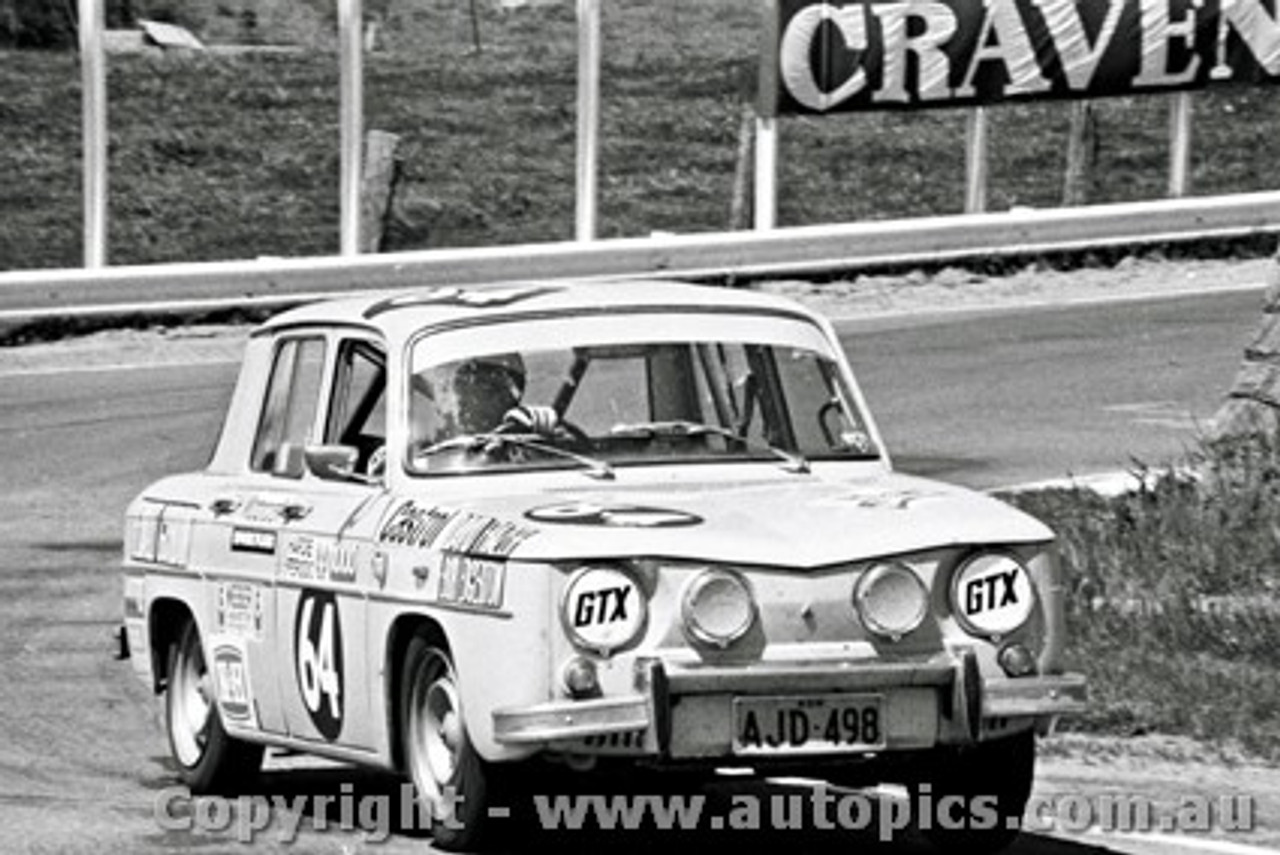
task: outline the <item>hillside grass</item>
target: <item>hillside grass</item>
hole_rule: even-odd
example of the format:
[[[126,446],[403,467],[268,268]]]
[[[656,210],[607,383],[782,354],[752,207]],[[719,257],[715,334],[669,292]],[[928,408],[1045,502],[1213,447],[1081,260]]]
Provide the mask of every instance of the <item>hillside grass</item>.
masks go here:
[[[1204,446],[1182,467],[1198,476],[1143,472],[1147,485],[1138,492],[1107,499],[1085,490],[1049,490],[1004,497],[1046,522],[1058,532],[1068,587],[1069,667],[1089,675],[1091,707],[1087,714],[1064,722],[1068,729],[1126,734],[1182,734],[1221,744],[1233,743],[1274,762],[1280,762],[1280,535],[1280,439],[1255,438]]]
[[[338,248],[338,59],[323,39],[292,54],[113,55],[109,58],[110,158],[109,261],[114,264],[334,253]],[[401,134],[405,177],[386,249],[494,245],[573,238],[576,28],[572,3],[502,13],[480,2],[481,51],[475,52],[467,4],[425,0],[386,18],[381,48],[366,58],[366,126]],[[755,83],[759,23],[757,6],[726,0],[663,0],[642,6],[610,5],[605,10],[600,228],[603,237],[728,229],[743,106]],[[780,123],[779,223],[794,225],[959,213],[963,207],[965,110],[940,110],[909,115],[876,113]],[[78,266],[81,262],[79,68],[73,52],[0,51],[0,217],[0,269]],[[1196,95],[1193,192],[1206,195],[1280,188],[1276,162],[1280,101],[1266,88],[1230,88]],[[1060,201],[1069,107],[1056,103],[993,107],[989,208],[1056,207]],[[1088,198],[1097,203],[1161,198],[1167,182],[1167,100],[1149,97],[1098,101],[1099,145]]]

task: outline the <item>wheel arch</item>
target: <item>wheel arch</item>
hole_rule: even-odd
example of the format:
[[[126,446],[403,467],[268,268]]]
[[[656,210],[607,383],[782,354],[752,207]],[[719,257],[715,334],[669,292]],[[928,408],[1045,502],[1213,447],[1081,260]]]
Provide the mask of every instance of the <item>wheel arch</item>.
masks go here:
[[[148,617],[148,630],[149,648],[152,665],[153,689],[157,695],[165,690],[168,678],[168,659],[171,646],[179,640],[182,631],[187,622],[196,623],[194,613],[188,604],[175,598],[166,597],[157,599],[151,603]]]
[[[423,635],[432,643],[451,654],[448,637],[441,623],[423,614],[405,614],[396,618],[387,635],[384,672],[388,735],[388,740],[393,768],[402,773],[405,769],[403,745],[399,736],[401,732],[401,703],[403,661],[410,643],[414,638]]]

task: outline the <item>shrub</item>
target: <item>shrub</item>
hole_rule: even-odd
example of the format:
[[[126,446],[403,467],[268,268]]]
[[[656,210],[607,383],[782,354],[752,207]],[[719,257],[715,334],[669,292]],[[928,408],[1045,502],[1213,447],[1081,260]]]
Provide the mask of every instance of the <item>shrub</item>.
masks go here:
[[[1108,499],[1084,490],[1050,490],[1005,497],[1057,530],[1068,589],[1069,659],[1091,679],[1092,710],[1075,727],[1127,732],[1165,731],[1207,738],[1237,740],[1264,754],[1280,758],[1280,663],[1274,652],[1280,648],[1280,437],[1255,437],[1200,447],[1187,465],[1163,474],[1142,468],[1144,486],[1136,492]]]

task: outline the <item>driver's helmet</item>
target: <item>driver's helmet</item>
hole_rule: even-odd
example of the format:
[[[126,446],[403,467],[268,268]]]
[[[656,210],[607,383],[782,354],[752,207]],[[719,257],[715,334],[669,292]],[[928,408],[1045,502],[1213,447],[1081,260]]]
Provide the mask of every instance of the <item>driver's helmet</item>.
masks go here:
[[[462,361],[455,367],[451,383],[456,401],[458,425],[463,433],[474,433],[492,430],[500,425],[506,412],[520,403],[524,392],[526,377],[523,359],[517,352],[480,356]]]

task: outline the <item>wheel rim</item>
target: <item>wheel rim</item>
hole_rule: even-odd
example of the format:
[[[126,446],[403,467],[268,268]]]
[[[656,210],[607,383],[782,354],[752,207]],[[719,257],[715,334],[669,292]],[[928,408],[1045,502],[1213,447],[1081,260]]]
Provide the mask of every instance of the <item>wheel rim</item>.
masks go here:
[[[203,756],[207,742],[212,709],[210,678],[196,634],[190,631],[185,637],[178,651],[172,680],[168,690],[170,694],[169,713],[169,728],[175,754],[180,763],[187,767],[194,767]]]
[[[408,729],[410,738],[409,765],[413,782],[421,796],[436,809],[453,802],[444,798],[446,788],[455,783],[454,779],[465,740],[461,714],[461,704],[454,672],[445,654],[435,648],[425,652],[421,665],[416,670],[411,688]]]

